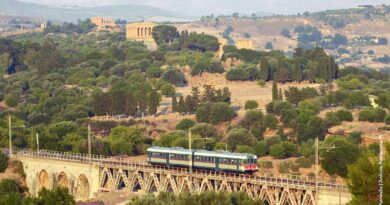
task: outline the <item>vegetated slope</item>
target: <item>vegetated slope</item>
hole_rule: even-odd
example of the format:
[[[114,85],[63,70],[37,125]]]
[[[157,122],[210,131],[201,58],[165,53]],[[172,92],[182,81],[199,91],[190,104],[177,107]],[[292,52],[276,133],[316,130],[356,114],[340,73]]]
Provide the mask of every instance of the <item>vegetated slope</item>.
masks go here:
[[[343,28],[336,29],[320,21],[305,17],[281,16],[277,16],[273,17],[269,17],[253,19],[249,18],[231,18],[225,19],[219,18],[218,24],[214,22],[212,23],[209,22],[205,23],[200,21],[182,25],[176,25],[180,29],[187,29],[193,31],[198,31],[213,34],[217,33],[221,34],[228,26],[232,26],[234,30],[230,35],[234,40],[245,39],[245,33],[251,34],[249,39],[253,41],[256,47],[264,47],[267,41],[272,41],[275,49],[286,49],[290,46],[295,47],[297,43],[296,35],[294,37],[294,28],[299,25],[309,25],[316,26],[321,31],[323,35],[332,35],[339,33],[351,38],[358,36],[371,35],[390,37],[390,28],[385,25],[389,21],[390,17],[380,19],[366,20],[361,20],[347,25]],[[281,31],[286,27],[292,35],[292,38],[287,38],[281,35]]]
[[[74,7],[70,8],[60,7],[53,7],[31,3],[12,0],[0,0],[0,13],[9,15],[24,16],[38,17],[50,20],[74,22],[77,22],[78,19],[82,20],[94,16],[108,16],[122,19],[130,21],[148,20],[152,18],[157,21],[160,19],[154,17],[168,18],[172,18],[178,21],[184,21],[185,17],[170,11],[149,6],[133,5],[119,5],[111,6],[89,7]]]

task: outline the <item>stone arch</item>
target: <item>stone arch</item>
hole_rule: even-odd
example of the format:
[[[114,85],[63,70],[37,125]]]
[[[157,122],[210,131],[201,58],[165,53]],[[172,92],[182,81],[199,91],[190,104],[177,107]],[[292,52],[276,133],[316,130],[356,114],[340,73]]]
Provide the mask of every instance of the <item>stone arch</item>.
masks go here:
[[[50,178],[48,172],[44,169],[43,169],[39,172],[38,179],[38,187],[37,191],[39,192],[41,189],[45,188],[50,190],[51,186],[51,183]]]
[[[59,186],[68,188],[69,186],[69,180],[67,176],[64,172],[61,172],[57,177],[57,185]]]
[[[142,26],[141,31],[141,36],[144,36],[144,28]]]
[[[140,28],[138,26],[137,31],[137,36],[140,36]]]
[[[87,200],[89,199],[90,187],[89,182],[87,178],[84,174],[81,174],[78,178],[75,187],[75,191],[74,195],[77,201],[78,200],[83,200],[81,201]]]
[[[150,27],[148,28],[149,34],[150,37],[152,34],[152,28]]]

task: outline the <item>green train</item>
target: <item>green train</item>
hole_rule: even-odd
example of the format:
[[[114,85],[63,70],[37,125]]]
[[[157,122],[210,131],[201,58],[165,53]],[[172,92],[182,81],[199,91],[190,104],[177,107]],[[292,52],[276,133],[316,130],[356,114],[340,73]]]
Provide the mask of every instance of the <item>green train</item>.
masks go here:
[[[195,150],[191,150],[182,148],[178,148],[158,147],[154,146],[147,149],[147,163],[154,165],[161,165],[169,167],[187,167],[192,166],[192,168],[207,169],[217,171],[235,172],[242,173],[250,173],[254,172],[258,170],[257,163],[257,159],[256,155],[251,154],[239,153],[234,153],[223,151],[215,151]],[[191,161],[189,160],[191,155]]]

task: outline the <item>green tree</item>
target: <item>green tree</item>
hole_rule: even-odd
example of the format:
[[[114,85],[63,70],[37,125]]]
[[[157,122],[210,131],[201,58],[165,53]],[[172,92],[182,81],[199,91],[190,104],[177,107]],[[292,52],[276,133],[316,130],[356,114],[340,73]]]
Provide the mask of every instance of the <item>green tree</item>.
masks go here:
[[[375,205],[379,203],[378,192],[379,183],[378,185],[379,173],[378,174],[379,167],[379,162],[378,157],[372,155],[367,153],[358,159],[355,163],[348,166],[348,178],[347,182],[350,192],[353,196],[350,202],[351,205],[358,205],[362,204],[371,205]],[[382,167],[383,171],[383,204],[390,204],[390,161],[388,156],[386,156]]]
[[[297,145],[287,141],[285,141],[278,144],[275,144],[270,147],[270,155],[274,157],[279,159],[283,159],[295,156],[299,155],[298,154],[298,150]]]
[[[273,49],[273,45],[272,42],[267,42],[265,46],[266,49],[272,50]]]
[[[277,83],[274,81],[272,85],[272,100],[278,100],[278,90]]]
[[[157,109],[159,105],[161,100],[161,96],[157,92],[156,90],[153,90],[149,93],[148,98],[148,102],[149,114],[151,114],[152,115],[157,113]]]
[[[3,172],[7,169],[8,165],[8,159],[7,155],[2,152],[0,152],[0,172]]]
[[[290,32],[287,28],[283,28],[281,32],[282,35],[287,38],[291,38],[291,36]]]
[[[292,70],[292,80],[297,82],[301,82],[303,79],[303,71],[301,63],[297,60],[296,61],[294,65],[294,68]]]
[[[186,111],[185,102],[183,96],[180,96],[178,106],[178,112],[180,113],[184,113]]]
[[[44,188],[40,191],[39,191],[37,199],[33,199],[34,203],[40,205],[56,204],[61,205],[76,205],[75,201],[72,196],[69,192],[67,188],[60,187],[56,187],[53,191],[48,190]]]
[[[236,147],[239,145],[246,145],[250,146],[254,144],[255,143],[255,139],[252,135],[247,129],[241,128],[234,128],[229,131],[227,135],[227,143],[229,147],[233,150],[236,150]]]
[[[355,163],[359,157],[361,152],[359,148],[355,143],[349,142],[345,139],[340,137],[334,136],[336,137],[327,138],[324,143],[324,146],[330,146],[328,147],[334,146],[337,148],[333,149],[321,151],[321,164],[323,169],[330,175],[337,174],[342,177],[347,177],[347,171],[348,165]]]
[[[218,131],[213,125],[206,123],[197,123],[196,125],[190,128],[190,129],[194,135],[195,134],[205,138],[216,138],[219,136]]]
[[[236,115],[235,111],[231,108],[229,104],[222,102],[208,102],[201,105],[197,108],[196,114],[196,118],[198,122],[205,122],[215,124],[217,124],[221,122],[225,122],[230,121],[233,117],[237,116]]]
[[[240,153],[249,153],[254,154],[256,153],[253,147],[246,145],[240,145],[236,148],[235,152]]]
[[[337,118],[342,121],[351,121],[349,122],[353,121],[353,117],[352,113],[349,110],[341,109],[337,111],[336,114]]]
[[[369,97],[366,95],[361,91],[357,91],[349,94],[349,95],[346,100],[345,98],[344,105],[345,107],[350,108],[361,107],[370,106],[370,104]]]
[[[386,111],[380,108],[365,108],[359,112],[358,117],[359,121],[380,122],[383,122],[386,116]]]
[[[134,126],[130,127],[119,126],[112,129],[110,134],[108,138],[108,142],[110,143],[110,146],[112,154],[116,155],[125,154],[129,155],[142,154],[142,150],[137,150],[137,145],[141,144],[144,138],[143,131],[137,127]]]
[[[15,107],[17,106],[19,102],[18,103],[19,99],[18,96],[14,94],[7,94],[5,97],[5,104],[10,107]]]
[[[187,130],[194,126],[196,123],[196,122],[190,119],[184,119],[180,121],[176,126],[176,130]]]
[[[175,95],[176,94],[176,90],[174,86],[171,84],[168,83],[166,84],[162,86],[161,86],[160,90],[162,95],[171,96]]]
[[[176,95],[172,97],[172,112],[177,112],[178,110],[178,104]]]
[[[258,157],[266,156],[268,154],[269,150],[268,146],[267,145],[264,141],[260,141],[256,143],[254,147],[255,153]]]
[[[0,181],[0,204],[8,205],[22,205],[23,199],[22,201],[22,196],[21,192],[23,191],[15,180],[11,179],[4,179]]]
[[[260,71],[260,78],[265,81],[269,81],[270,79],[270,74],[271,70],[270,69],[270,65],[268,63],[267,59],[264,57],[261,58]]]
[[[166,43],[168,44],[174,42],[179,36],[179,34],[176,27],[169,25],[158,25],[153,28],[152,36],[155,41],[158,45],[160,45]]]
[[[279,101],[283,101],[283,95],[282,90],[283,89],[279,88],[278,99]]]
[[[168,68],[163,74],[161,78],[163,80],[177,86],[182,86],[187,84],[187,80],[186,80],[184,75],[180,70],[173,68]]]

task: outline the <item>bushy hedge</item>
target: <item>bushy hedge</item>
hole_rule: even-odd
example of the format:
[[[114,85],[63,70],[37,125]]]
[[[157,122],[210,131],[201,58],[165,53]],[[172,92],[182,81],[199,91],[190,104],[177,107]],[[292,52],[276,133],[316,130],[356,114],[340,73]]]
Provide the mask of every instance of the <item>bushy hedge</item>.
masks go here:
[[[378,108],[366,108],[359,112],[359,113],[358,117],[359,121],[379,122],[384,122],[384,120],[386,116],[386,111],[382,109]]]

